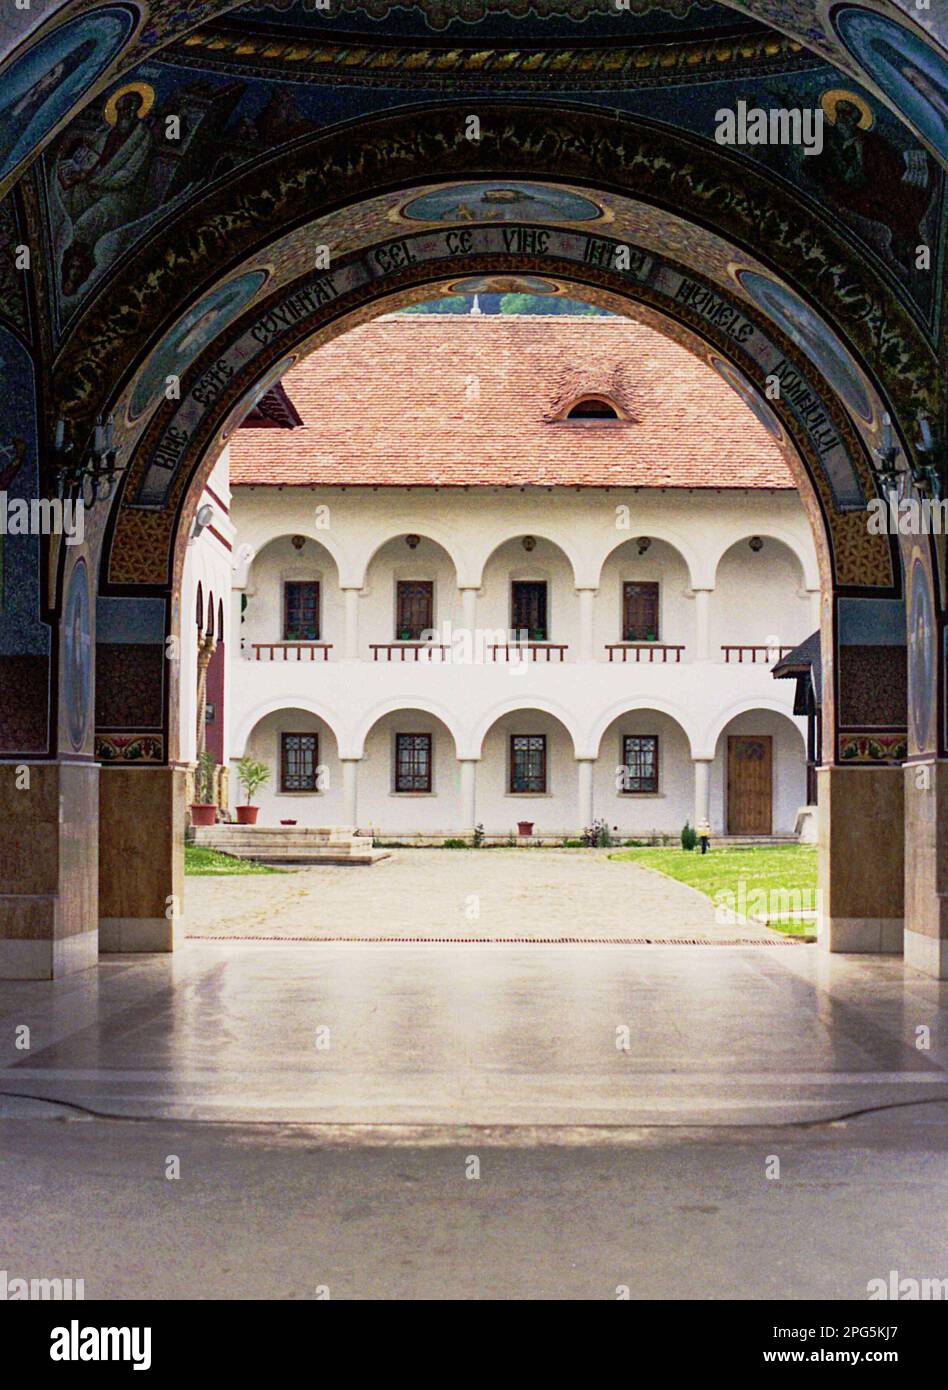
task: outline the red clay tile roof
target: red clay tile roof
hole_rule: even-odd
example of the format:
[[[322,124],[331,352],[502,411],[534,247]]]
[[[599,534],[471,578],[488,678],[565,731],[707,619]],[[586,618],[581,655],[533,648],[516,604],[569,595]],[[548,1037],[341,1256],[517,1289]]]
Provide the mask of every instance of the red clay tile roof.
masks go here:
[[[793,479],[777,445],[731,388],[687,350],[643,324],[622,317],[570,317],[388,315],[341,335],[287,374],[283,382],[305,425],[293,430],[239,430],[230,447],[232,485],[515,486],[623,486],[693,488],[792,488]],[[629,418],[621,423],[565,425],[554,421],[580,395],[606,393]]]

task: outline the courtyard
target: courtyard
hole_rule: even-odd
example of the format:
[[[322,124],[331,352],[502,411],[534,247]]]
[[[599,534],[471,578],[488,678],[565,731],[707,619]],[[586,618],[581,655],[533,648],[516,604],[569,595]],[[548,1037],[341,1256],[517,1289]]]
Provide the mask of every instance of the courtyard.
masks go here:
[[[780,935],[752,922],[730,924],[717,921],[713,903],[697,890],[652,869],[610,858],[615,851],[537,848],[445,849],[396,849],[373,867],[321,866],[271,874],[188,875],[185,902],[185,927],[188,937],[340,940],[493,941],[599,942],[690,940],[781,943]]]

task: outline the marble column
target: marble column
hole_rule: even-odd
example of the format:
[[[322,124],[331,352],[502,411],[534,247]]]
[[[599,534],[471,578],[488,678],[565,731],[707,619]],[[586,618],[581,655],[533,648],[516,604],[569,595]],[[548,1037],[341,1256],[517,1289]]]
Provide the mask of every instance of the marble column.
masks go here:
[[[578,800],[579,830],[584,830],[592,825],[594,816],[593,789],[593,777],[595,765],[595,759],[583,758],[577,759],[578,779]]]
[[[476,787],[477,759],[460,759],[460,781],[461,815],[462,820],[461,833],[467,835],[472,833],[477,823],[476,816]]]
[[[707,821],[710,825],[710,799],[711,771],[713,760],[702,758],[693,758],[694,778],[694,827],[697,828],[701,821]]]
[[[478,589],[473,587],[459,587],[461,602],[461,624],[463,629],[469,633],[473,649],[474,634],[476,626],[476,616]]]
[[[345,758],[340,760],[342,771],[343,799],[343,818],[345,826],[358,827],[358,779],[359,759]]]
[[[101,952],[169,952],[180,942],[184,927],[184,888],[185,768],[174,767],[106,766],[101,769],[99,831],[99,946]]]
[[[905,915],[904,954],[906,964],[915,970],[941,980],[948,978],[948,762],[932,760],[924,763],[909,763],[903,766],[905,821]]]
[[[345,611],[344,618],[344,641],[342,655],[342,659],[346,661],[358,661],[359,649],[359,604],[361,589],[344,586],[343,591]]]
[[[98,912],[97,835],[100,768],[90,761],[30,762],[26,760],[0,764],[0,979],[53,980],[96,965],[99,951]]]
[[[694,589],[695,603],[695,661],[707,661],[711,659],[710,644],[710,600],[713,589]]]
[[[594,600],[596,591],[592,588],[578,588],[580,629],[579,640],[579,661],[583,663],[589,663],[595,660],[593,645]]]
[[[822,767],[817,770],[819,835],[818,848],[820,899],[818,906],[818,943],[823,950],[846,953],[899,953],[902,949],[904,906],[904,806],[902,766],[874,766]]]

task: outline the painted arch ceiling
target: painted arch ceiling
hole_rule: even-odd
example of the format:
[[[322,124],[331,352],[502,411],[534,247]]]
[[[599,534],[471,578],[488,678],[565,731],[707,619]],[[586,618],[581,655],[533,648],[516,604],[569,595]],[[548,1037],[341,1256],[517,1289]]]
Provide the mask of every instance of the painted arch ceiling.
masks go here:
[[[272,0],[268,3],[34,3],[28,12],[4,7],[0,104],[0,317],[32,354],[44,387],[47,436],[56,412],[80,438],[102,408],[112,411],[129,476],[114,533],[141,557],[110,575],[118,586],[166,577],[174,514],[189,479],[166,463],[176,438],[209,449],[237,403],[304,346],[384,307],[446,291],[460,270],[486,275],[517,256],[523,273],[549,274],[614,307],[624,292],[706,358],[719,351],[757,388],[768,364],[784,360],[819,406],[777,415],[814,482],[809,504],[831,517],[838,581],[859,588],[894,584],[888,543],[866,544],[864,509],[883,410],[892,410],[908,446],[919,417],[944,418],[945,211],[948,170],[948,0],[731,0],[509,0],[330,0]],[[812,156],[785,144],[724,149],[714,142],[715,113],[741,99],[751,108],[824,111],[824,148]],[[185,388],[219,378],[208,417],[154,394],[175,353]],[[595,240],[630,247],[631,265],[623,282],[596,264]],[[38,248],[36,276],[13,270],[14,247]],[[332,295],[313,264],[315,247],[331,248]],[[458,139],[459,119],[470,110],[481,120],[480,141]],[[763,355],[742,357],[741,322]],[[543,244],[521,239],[524,226],[546,229]],[[449,274],[444,246],[462,248]]]

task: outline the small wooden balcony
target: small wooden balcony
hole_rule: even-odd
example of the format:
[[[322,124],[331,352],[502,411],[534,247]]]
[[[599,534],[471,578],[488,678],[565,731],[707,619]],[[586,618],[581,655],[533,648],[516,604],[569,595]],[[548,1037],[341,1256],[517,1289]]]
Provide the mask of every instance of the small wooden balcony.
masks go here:
[[[403,663],[407,660],[436,662],[444,660],[444,654],[451,651],[450,645],[432,642],[403,640],[390,643],[376,643],[370,644],[373,662],[399,660]]]
[[[327,661],[333,644],[318,642],[300,642],[285,641],[270,643],[251,643],[254,661],[291,660]]]
[[[492,661],[510,662],[512,652],[515,660],[529,659],[537,662],[542,656],[548,664],[552,659],[562,663],[569,644],[557,644],[539,641],[491,644],[488,649]]]
[[[626,662],[630,660],[637,662],[660,663],[665,664],[669,663],[678,664],[685,649],[684,645],[669,644],[656,642],[624,642],[605,645],[609,662],[618,661]]]
[[[742,664],[746,662],[750,664],[767,664],[780,659],[795,649],[793,645],[783,646],[769,646],[765,644],[745,645],[732,644],[728,645],[722,644],[721,650],[724,654],[724,660],[726,664]]]

